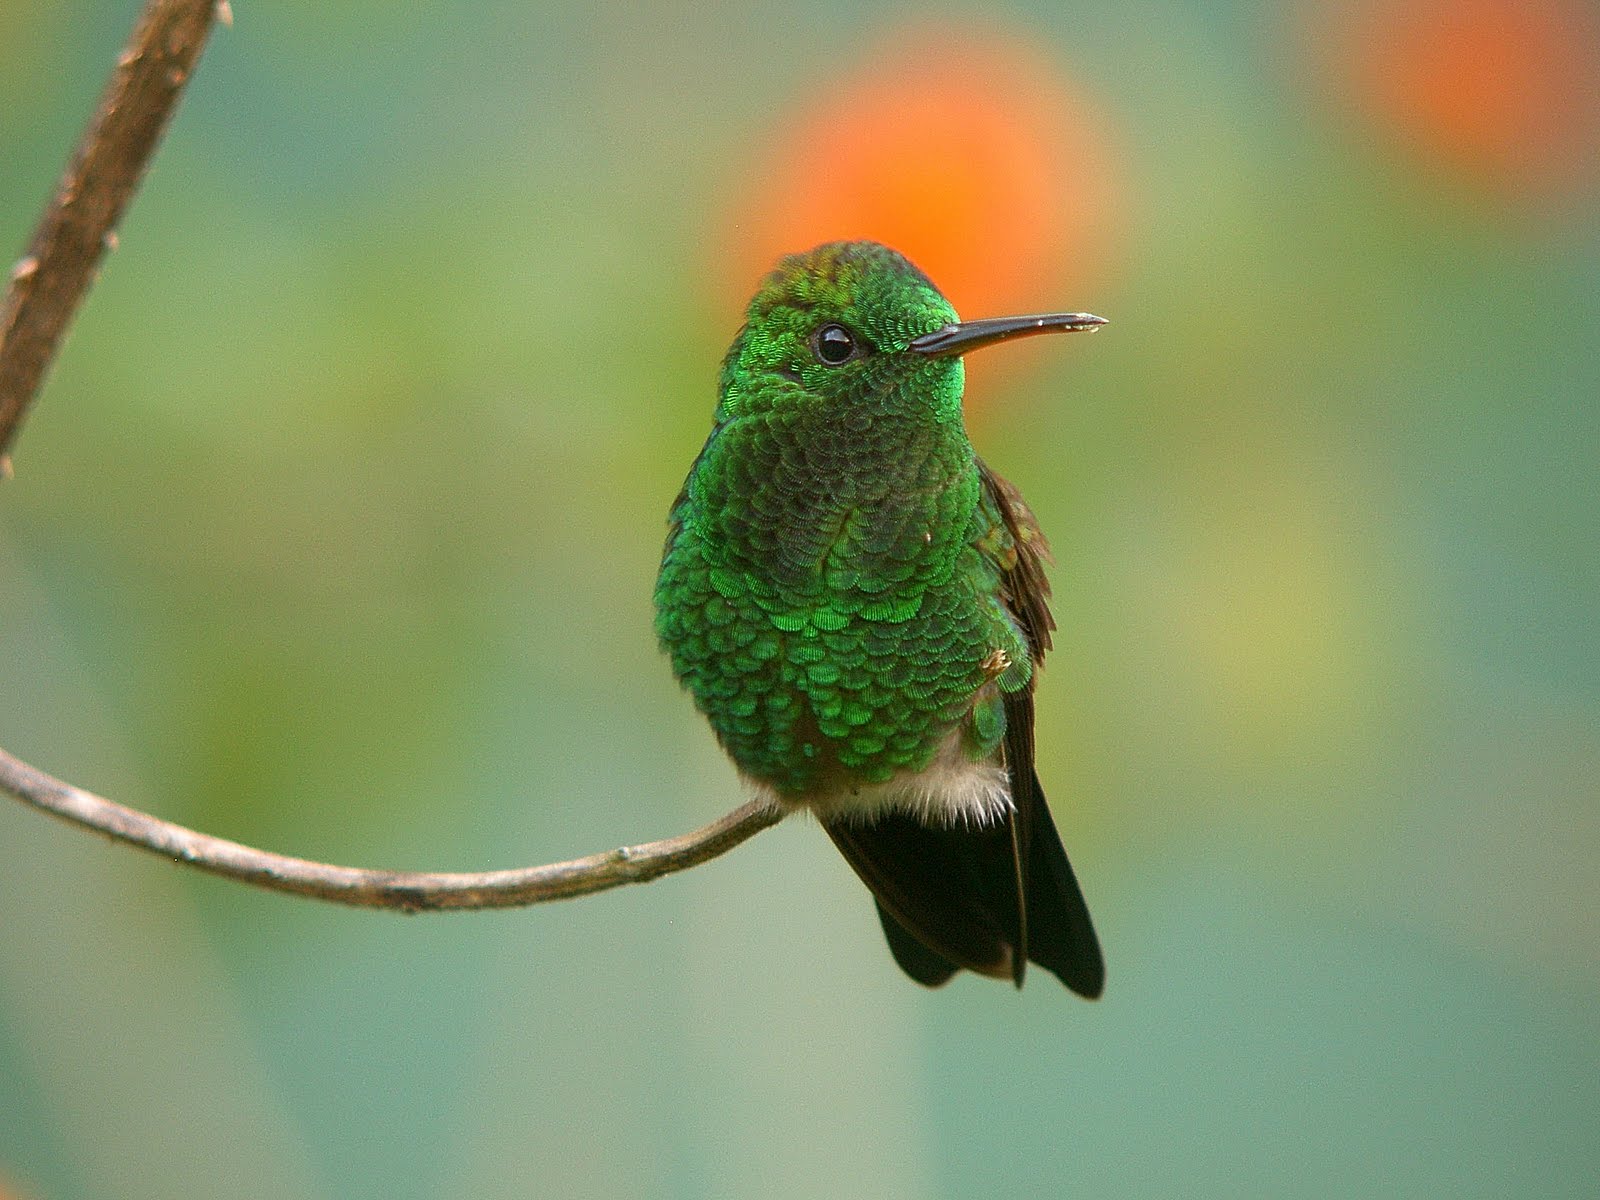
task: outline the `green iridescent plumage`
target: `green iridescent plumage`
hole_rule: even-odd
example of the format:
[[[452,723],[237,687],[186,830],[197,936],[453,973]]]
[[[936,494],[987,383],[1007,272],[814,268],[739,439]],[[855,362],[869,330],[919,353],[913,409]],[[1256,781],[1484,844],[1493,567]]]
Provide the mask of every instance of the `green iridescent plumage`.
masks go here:
[[[998,331],[963,326],[938,289],[900,254],[873,243],[833,243],[785,260],[764,282],[723,365],[714,427],[670,513],[670,532],[656,589],[657,631],[677,673],[743,775],[782,805],[813,808],[825,821],[872,825],[885,837],[898,813],[932,828],[1011,825],[1019,790],[1031,794],[1032,684],[1050,633],[1040,535],[1019,495],[978,461],[962,424],[960,339],[977,344],[1047,328],[1084,328],[1099,320],[1070,313]],[[875,853],[830,828],[849,858],[886,903],[867,860]],[[1003,971],[1020,979],[1028,938],[1014,930]],[[985,969],[942,944],[932,947],[956,965]],[[898,912],[921,943],[940,940]],[[922,902],[903,898],[889,907],[909,910]]]
[[[1000,562],[1013,549],[993,505],[981,505],[978,465],[959,416],[963,366],[958,358],[925,359],[907,371],[890,358],[912,339],[956,320],[950,306],[907,261],[879,247],[832,246],[786,263],[765,283],[725,363],[715,428],[672,514],[672,531],[657,590],[658,630],[682,679],[741,770],[791,798],[850,781],[882,783],[900,771],[925,769],[952,728],[966,720],[999,652],[1009,661],[998,687],[1012,691],[1028,683],[1032,662],[1023,635],[999,604]],[[818,322],[847,322],[879,352],[840,368],[818,364],[807,340]],[[973,757],[993,754],[1004,722],[971,722]]]

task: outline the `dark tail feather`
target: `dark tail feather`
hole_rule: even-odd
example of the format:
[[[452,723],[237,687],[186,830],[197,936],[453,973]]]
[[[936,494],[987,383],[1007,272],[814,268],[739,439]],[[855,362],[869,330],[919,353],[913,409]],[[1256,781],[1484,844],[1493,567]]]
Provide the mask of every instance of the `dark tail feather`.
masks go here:
[[[910,978],[927,987],[939,987],[950,979],[959,968],[956,964],[923,943],[886,909],[881,901],[876,901],[876,907],[882,928],[895,961]]]
[[[823,824],[838,848],[876,897],[888,940],[897,961],[913,979],[935,987],[961,967],[1003,979],[1013,977],[1014,948],[1020,941],[1015,865],[1008,822],[976,829],[933,827],[903,813],[888,813],[866,824],[843,820]]]
[[[982,828],[928,826],[905,814],[889,813],[869,823],[831,822],[823,825],[843,855],[873,892],[890,950],[906,975],[927,986],[940,986],[961,968],[1019,983],[1028,958],[1054,973],[1070,989],[1091,999],[1103,989],[1104,967],[1087,909],[1035,778],[1030,794],[1022,798],[1031,808],[1026,814]]]

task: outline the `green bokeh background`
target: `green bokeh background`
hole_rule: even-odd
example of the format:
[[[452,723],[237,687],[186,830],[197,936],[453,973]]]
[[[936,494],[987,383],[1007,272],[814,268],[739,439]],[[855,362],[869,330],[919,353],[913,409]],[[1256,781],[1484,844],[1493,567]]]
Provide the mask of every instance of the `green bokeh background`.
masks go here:
[[[1308,80],[1281,7],[1010,3],[979,18],[1031,39],[1094,97],[1118,135],[1130,182],[1126,241],[1096,291],[1038,301],[1107,312],[1114,326],[1006,381],[977,434],[983,454],[1025,490],[1055,544],[1059,643],[1040,693],[1040,765],[1109,953],[1108,995],[1088,1006],[1039,977],[1022,994],[968,977],[926,994],[893,969],[864,891],[813,826],[791,821],[707,867],[642,888],[525,912],[411,918],[340,910],[206,879],[0,804],[0,1185],[28,1198],[340,1197],[1591,1196],[1600,1172],[1600,514],[1600,226],[1593,192],[1539,207],[1438,174],[1337,111]],[[239,2],[235,29],[220,30],[0,487],[0,745],[68,780],[212,833],[322,860],[446,870],[543,862],[689,829],[739,802],[739,786],[654,648],[649,600],[666,508],[707,428],[716,363],[738,319],[715,252],[727,202],[778,115],[916,7],[832,4],[622,8]],[[137,6],[0,0],[0,246],[20,251]]]

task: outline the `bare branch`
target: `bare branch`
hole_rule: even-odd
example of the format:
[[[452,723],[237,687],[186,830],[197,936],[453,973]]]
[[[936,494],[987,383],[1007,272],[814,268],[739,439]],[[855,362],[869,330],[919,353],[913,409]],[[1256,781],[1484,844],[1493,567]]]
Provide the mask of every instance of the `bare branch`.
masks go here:
[[[14,265],[0,313],[0,470],[4,469],[11,444],[106,249],[115,245],[117,223],[132,197],[205,44],[217,10],[216,0],[150,0],[119,58],[95,114],[41,220],[27,253]]]
[[[120,57],[91,123],[38,227],[28,252],[14,267],[0,310],[0,479],[10,470],[7,452],[106,250],[115,245],[117,223],[132,197],[205,44],[214,18],[232,23],[227,0],[150,0]],[[513,907],[588,894],[694,867],[730,849],[783,817],[775,807],[753,802],[692,833],[565,862],[516,870],[455,874],[380,871],[336,866],[278,855],[196,832],[88,793],[31,767],[0,750],[0,790],[55,816],[164,857],[256,886],[352,905],[408,911]]]
[[[692,833],[558,863],[517,869],[470,873],[401,872],[336,866],[275,854],[196,832],[113,802],[56,779],[0,750],[0,790],[57,817],[167,858],[255,886],[358,907],[398,909],[407,912],[518,907],[589,894],[691,868],[720,855],[782,819],[782,810],[762,802],[751,802]]]

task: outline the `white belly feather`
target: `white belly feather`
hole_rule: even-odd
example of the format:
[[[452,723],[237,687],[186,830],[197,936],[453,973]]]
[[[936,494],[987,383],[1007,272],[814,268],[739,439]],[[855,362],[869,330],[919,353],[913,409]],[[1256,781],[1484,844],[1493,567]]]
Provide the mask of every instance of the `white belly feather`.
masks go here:
[[[929,766],[919,773],[898,775],[887,782],[828,792],[799,801],[783,798],[766,783],[746,778],[755,796],[788,811],[808,810],[824,821],[843,819],[863,822],[893,810],[906,813],[927,824],[940,827],[990,825],[1013,809],[1007,771],[994,759],[975,761],[966,753],[960,728],[952,731]]]

